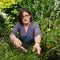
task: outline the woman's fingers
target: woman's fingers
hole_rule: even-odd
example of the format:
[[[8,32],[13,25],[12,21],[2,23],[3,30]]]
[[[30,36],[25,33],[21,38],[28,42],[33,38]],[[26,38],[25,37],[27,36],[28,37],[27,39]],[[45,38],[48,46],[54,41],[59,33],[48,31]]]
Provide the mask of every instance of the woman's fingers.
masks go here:
[[[41,50],[40,46],[39,48],[38,46],[37,51],[37,52],[35,53],[40,54]]]
[[[13,42],[15,43],[14,44],[17,48],[21,47],[22,44],[23,43],[18,40],[17,40]]]
[[[42,57],[43,57],[43,54],[41,54],[41,48],[39,47],[34,46],[32,52],[33,52],[37,54]]]
[[[22,42],[19,40],[15,40],[14,43],[14,45],[18,48],[22,49],[23,51],[27,52],[27,48],[26,50],[22,45]]]
[[[32,52],[36,52],[37,51],[36,47],[33,47],[33,48]]]
[[[16,43],[17,47],[17,48],[21,47],[22,43],[18,42]]]

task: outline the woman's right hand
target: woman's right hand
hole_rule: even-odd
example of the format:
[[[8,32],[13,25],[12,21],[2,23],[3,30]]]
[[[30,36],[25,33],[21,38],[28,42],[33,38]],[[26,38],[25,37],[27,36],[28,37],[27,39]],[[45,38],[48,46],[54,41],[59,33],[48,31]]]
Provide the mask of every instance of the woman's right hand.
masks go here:
[[[22,42],[18,39],[16,40],[14,40],[13,43],[17,48],[20,48],[22,46]]]
[[[9,36],[11,40],[12,43],[18,48],[20,48],[22,46],[22,42],[14,35],[16,34],[11,33]]]

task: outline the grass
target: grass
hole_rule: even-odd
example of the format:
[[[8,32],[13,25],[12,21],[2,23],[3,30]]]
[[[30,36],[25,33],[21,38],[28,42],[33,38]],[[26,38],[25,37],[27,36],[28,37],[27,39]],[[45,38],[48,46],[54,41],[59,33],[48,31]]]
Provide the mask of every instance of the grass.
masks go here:
[[[28,49],[28,52],[25,52],[19,49],[18,50],[15,46],[14,47],[12,43],[10,43],[9,38],[5,38],[4,40],[0,45],[0,59],[3,60],[45,60],[45,59],[32,52],[32,47]]]

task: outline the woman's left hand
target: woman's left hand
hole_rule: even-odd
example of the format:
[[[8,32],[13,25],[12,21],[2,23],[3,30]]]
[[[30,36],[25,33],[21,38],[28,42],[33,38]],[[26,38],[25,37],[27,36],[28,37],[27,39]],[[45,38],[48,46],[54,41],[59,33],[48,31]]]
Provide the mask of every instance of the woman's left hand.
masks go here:
[[[40,55],[41,53],[41,48],[39,43],[35,43],[35,44],[32,51]]]

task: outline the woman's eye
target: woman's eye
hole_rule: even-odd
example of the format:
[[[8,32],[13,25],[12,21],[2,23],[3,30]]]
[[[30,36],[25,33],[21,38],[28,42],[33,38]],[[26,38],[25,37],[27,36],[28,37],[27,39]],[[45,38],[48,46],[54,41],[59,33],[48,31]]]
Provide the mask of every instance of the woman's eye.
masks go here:
[[[26,16],[22,16],[25,17],[30,16],[28,15],[24,15]]]

